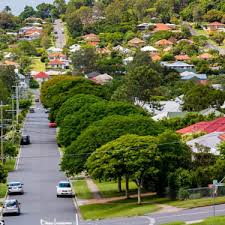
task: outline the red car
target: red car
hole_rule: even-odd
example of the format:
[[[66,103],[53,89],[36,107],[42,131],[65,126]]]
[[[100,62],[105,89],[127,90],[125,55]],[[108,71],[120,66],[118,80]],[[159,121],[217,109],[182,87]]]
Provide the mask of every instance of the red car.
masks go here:
[[[54,122],[49,122],[48,126],[50,127],[48,128],[56,128],[57,126],[58,125]]]

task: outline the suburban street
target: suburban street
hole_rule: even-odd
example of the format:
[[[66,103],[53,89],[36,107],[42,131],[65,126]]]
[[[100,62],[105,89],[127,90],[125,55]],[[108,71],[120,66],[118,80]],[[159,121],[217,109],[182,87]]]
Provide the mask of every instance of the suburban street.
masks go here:
[[[64,47],[66,40],[65,41],[64,29],[62,20],[58,19],[59,20],[55,20],[54,26],[55,40],[55,45],[57,48],[61,48],[62,49]]]
[[[25,192],[24,195],[16,196],[11,196],[9,197],[18,199],[21,204],[21,216],[10,216],[4,218],[7,225],[40,225],[40,219],[44,219],[48,221],[53,221],[55,217],[59,221],[66,221],[75,222],[75,208],[71,198],[56,198],[56,186],[59,181],[66,179],[64,174],[59,171],[60,156],[55,139],[55,129],[48,128],[48,122],[47,115],[39,102],[36,105],[36,112],[28,115],[25,123],[24,134],[30,135],[31,139],[31,145],[23,146],[21,152],[17,170],[9,174],[9,181],[20,181],[24,183],[24,188]]]

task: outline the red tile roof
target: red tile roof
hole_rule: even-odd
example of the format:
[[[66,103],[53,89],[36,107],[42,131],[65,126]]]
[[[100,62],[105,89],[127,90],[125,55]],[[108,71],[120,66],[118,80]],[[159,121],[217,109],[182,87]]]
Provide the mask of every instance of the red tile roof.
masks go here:
[[[208,25],[212,26],[225,26],[225,24],[218,22],[213,22]]]
[[[155,26],[156,26],[154,30],[155,31],[167,31],[171,30],[171,26],[170,28],[168,25],[161,23],[156,23]]]
[[[51,61],[47,64],[52,65],[64,65],[65,63],[57,59]]]
[[[216,132],[225,132],[225,117],[220,117],[222,118],[218,118],[212,121],[204,122],[200,122],[182,129],[178,130],[177,133],[184,134],[190,133],[203,132],[209,133]]]
[[[181,61],[190,60],[190,57],[188,55],[184,55],[180,54],[182,55],[176,55],[175,58],[176,60]]]
[[[170,41],[165,39],[160,39],[162,40],[157,41],[155,44],[159,46],[166,46],[173,45],[173,42]]]
[[[35,79],[40,78],[42,79],[49,78],[49,75],[44,72],[40,72],[34,76]]]

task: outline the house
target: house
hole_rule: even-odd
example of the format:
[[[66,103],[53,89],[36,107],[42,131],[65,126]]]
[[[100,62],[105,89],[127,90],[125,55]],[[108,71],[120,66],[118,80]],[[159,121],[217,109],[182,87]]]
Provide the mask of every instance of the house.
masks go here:
[[[199,112],[199,114],[204,115],[202,116],[207,116],[211,114],[214,114],[216,117],[223,116],[225,115],[221,112],[215,109],[210,107],[210,108],[205,109]]]
[[[181,80],[185,81],[189,81],[191,80],[201,84],[206,84],[208,83],[207,79],[207,75],[205,74],[197,74],[193,73],[193,74],[185,76],[183,76],[182,75]]]
[[[198,150],[197,145],[203,146],[208,148],[210,149],[210,153],[215,155],[219,155],[220,153],[218,150],[218,145],[223,141],[225,141],[224,136],[225,138],[225,132],[213,132],[208,134],[207,134],[192,140],[188,141],[187,144],[188,145],[190,146],[193,152],[197,153],[199,152],[199,148]]]
[[[144,46],[146,47],[142,47],[141,50],[141,51],[145,52],[156,53],[159,51],[157,49],[151,46]]]
[[[68,65],[65,61],[62,61],[58,59],[54,59],[56,60],[52,60],[47,64],[53,69],[66,69]]]
[[[49,80],[49,78],[50,78],[48,74],[44,72],[41,72],[37,73],[34,77],[34,78],[37,82],[41,83],[45,81]]]
[[[65,61],[67,60],[67,59],[66,55],[65,55],[60,52],[52,52],[54,53],[50,53],[48,56],[48,58],[50,61],[58,59],[56,60]]]
[[[61,48],[51,47],[47,49],[48,54],[49,53],[58,52],[62,52],[62,49]]]
[[[215,132],[225,132],[225,117],[221,117],[211,121],[203,122],[199,122],[195,124],[179,130],[177,130],[177,133],[184,134],[200,132],[210,133]]]
[[[207,60],[206,61],[211,59],[214,57],[210,54],[208,53],[204,53],[200,55],[199,54],[198,58],[203,60]]]
[[[132,52],[130,49],[122,47],[122,46],[119,45],[112,48],[113,51],[117,51],[123,53],[124,54],[128,54]]]
[[[138,38],[134,38],[128,42],[128,45],[131,47],[140,48],[138,47],[143,47],[145,45],[145,41],[142,40]]]
[[[72,53],[79,51],[81,48],[82,47],[78,44],[75,44],[69,47],[70,50],[68,50]]]
[[[40,38],[40,37],[42,33],[43,29],[42,27],[32,26],[27,26],[29,27],[24,27],[20,29],[18,35],[19,33],[19,38],[22,40],[29,40],[27,41],[34,40]]]
[[[194,65],[185,63],[180,61],[177,61],[173,63],[163,62],[161,62],[161,65],[164,67],[166,67],[170,69],[174,69],[179,72],[189,71],[193,72],[194,70]]]
[[[97,84],[99,84],[103,85],[113,80],[113,79],[114,78],[109,75],[105,73],[106,74],[101,74],[96,76],[90,79]]]
[[[127,65],[133,61],[134,57],[130,56],[131,57],[128,57],[124,59],[123,60],[123,64],[126,65]]]
[[[141,23],[143,24],[139,24],[137,27],[138,30],[147,30],[150,26],[150,24],[148,23]]]
[[[88,34],[81,37],[85,40],[83,41],[86,41],[89,45],[96,46],[99,44],[100,40],[99,36],[95,34]]]
[[[165,39],[162,39],[158,41],[154,44],[157,46],[162,47],[166,47],[174,45],[172,44],[174,43],[170,41]]]
[[[14,66],[16,69],[20,67],[20,65],[16,62],[9,60],[5,60],[3,63],[3,65],[12,66]]]
[[[98,48],[97,47],[96,52],[101,55],[106,55],[111,53],[111,51],[106,47],[104,48]]]
[[[161,23],[156,23],[155,25],[154,32],[161,31],[168,31],[172,30],[172,27],[170,25]]]
[[[179,54],[181,55],[176,55],[175,58],[177,61],[186,61],[190,60],[190,57],[188,55],[184,54]]]
[[[183,118],[189,113],[187,112],[164,112],[162,113],[152,117],[153,120],[157,121],[167,118],[167,119],[176,118]]]
[[[209,31],[213,31],[222,30],[225,28],[225,24],[218,22],[212,22],[214,23],[209,23],[207,28]]]
[[[96,71],[93,71],[93,72],[86,74],[85,73],[85,78],[90,79],[91,79],[98,76],[99,75],[100,75],[102,74]]]
[[[161,56],[157,54],[153,54],[152,53],[151,58],[153,62],[160,61],[161,60]]]

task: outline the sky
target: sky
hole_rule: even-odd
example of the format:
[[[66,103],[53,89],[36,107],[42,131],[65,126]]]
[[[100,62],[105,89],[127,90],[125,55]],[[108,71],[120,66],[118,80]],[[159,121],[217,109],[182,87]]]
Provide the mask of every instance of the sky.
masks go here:
[[[0,10],[4,9],[7,4],[12,10],[12,13],[16,15],[20,14],[21,11],[23,11],[24,7],[27,5],[33,6],[34,7],[44,2],[47,3],[51,3],[55,0],[0,0]]]

